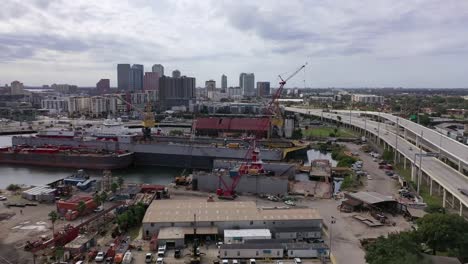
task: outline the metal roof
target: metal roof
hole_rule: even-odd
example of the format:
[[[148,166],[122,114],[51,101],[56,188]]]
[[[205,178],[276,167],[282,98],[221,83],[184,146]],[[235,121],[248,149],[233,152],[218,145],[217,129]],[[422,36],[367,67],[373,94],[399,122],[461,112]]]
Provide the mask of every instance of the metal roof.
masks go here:
[[[226,249],[283,249],[283,245],[282,247],[281,243],[262,243],[258,244],[251,243],[247,244],[224,244],[220,245],[220,248],[221,250]]]
[[[194,233],[194,228],[192,227],[166,227],[160,229],[158,235],[158,239],[184,239],[185,235],[193,235]],[[197,227],[196,230],[197,234],[202,235],[211,235],[218,234],[218,228],[216,227]]]
[[[160,223],[183,222],[193,222],[196,215],[196,222],[210,222],[233,221],[264,221],[268,220],[272,221],[279,220],[320,220],[321,218],[317,210],[308,208],[302,209],[276,209],[266,210],[257,208],[253,201],[243,201],[209,202],[201,200],[196,201],[190,200],[154,200],[148,208],[142,223]]]
[[[56,191],[56,189],[51,188],[48,186],[39,186],[23,191],[24,194],[33,195],[48,194],[52,193]]]
[[[354,193],[348,193],[345,195],[353,199],[359,200],[365,203],[370,204],[375,204],[383,202],[395,202],[397,201],[393,198],[388,196],[385,196],[379,193],[375,192],[358,192]]]

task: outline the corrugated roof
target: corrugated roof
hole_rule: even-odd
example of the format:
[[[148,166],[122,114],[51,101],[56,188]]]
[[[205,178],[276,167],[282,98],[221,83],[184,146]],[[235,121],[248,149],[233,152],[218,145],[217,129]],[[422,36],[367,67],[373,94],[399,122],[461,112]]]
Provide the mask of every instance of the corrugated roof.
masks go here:
[[[255,244],[251,243],[249,244],[224,244],[220,245],[220,248],[221,250],[226,249],[283,249],[283,246],[279,243],[267,243]]]
[[[29,195],[33,195],[46,194],[52,193],[56,191],[56,189],[51,188],[48,186],[37,186],[30,189],[24,191],[22,192]]]
[[[212,202],[184,200],[158,200],[152,202],[147,211],[142,223],[194,222],[194,214],[197,222],[228,221],[247,221],[282,220],[306,220],[321,219],[317,210],[308,208],[304,209],[271,209],[265,210],[257,208],[254,202],[250,201],[244,202],[233,201],[225,202]]]
[[[374,204],[384,202],[395,202],[397,201],[393,198],[388,196],[385,196],[379,193],[373,192],[358,192],[354,193],[348,193],[345,195],[353,199],[359,200],[365,203],[370,204]]]
[[[271,233],[269,229],[242,229],[236,230],[231,229],[227,230],[224,230],[224,237],[253,237],[258,236],[271,237]]]

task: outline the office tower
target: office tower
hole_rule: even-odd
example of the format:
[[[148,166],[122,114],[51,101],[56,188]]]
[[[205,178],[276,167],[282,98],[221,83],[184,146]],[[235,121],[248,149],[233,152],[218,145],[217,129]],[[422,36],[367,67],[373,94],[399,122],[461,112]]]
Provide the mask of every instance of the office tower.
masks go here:
[[[160,73],[159,74],[160,77],[164,76],[164,69],[163,65],[159,64],[154,64],[152,67],[152,72]]]
[[[181,76],[181,72],[178,70],[174,70],[172,73],[172,77],[175,78],[180,78]]]
[[[196,79],[192,77],[187,77],[185,76],[177,78],[165,76],[159,77],[159,97],[161,110],[165,110],[170,109],[175,106],[184,106],[188,108],[190,104],[194,103],[196,97],[196,93],[195,89],[196,85]]]
[[[243,96],[252,97],[250,96],[255,96],[255,78],[254,73],[241,73],[240,76],[240,84],[239,86],[241,87]]]
[[[129,86],[130,68],[130,64],[118,64],[117,67],[117,85],[118,89],[122,91],[124,90],[128,90]]]
[[[110,80],[108,79],[101,79],[96,85],[96,87],[97,91],[100,95],[105,94],[110,92]]]
[[[227,91],[227,76],[223,74],[221,77],[221,91],[222,93],[226,93]]]
[[[146,72],[144,76],[143,83],[143,88],[145,91],[152,90],[158,90],[159,84],[159,79],[161,75],[160,76],[159,72]]]
[[[211,99],[213,99],[215,94],[216,86],[216,82],[214,80],[210,80],[205,82],[206,93],[208,98]]]
[[[135,64],[133,64],[130,70],[129,83],[129,87],[128,91],[142,91],[143,89],[143,77],[144,69],[143,65]]]
[[[257,96],[260,97],[264,97],[270,95],[270,82],[257,82]]]

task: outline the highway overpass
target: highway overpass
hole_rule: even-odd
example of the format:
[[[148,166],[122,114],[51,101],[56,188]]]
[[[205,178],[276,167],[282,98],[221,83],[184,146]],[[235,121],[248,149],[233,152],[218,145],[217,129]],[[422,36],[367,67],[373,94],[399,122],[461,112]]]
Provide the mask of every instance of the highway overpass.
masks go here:
[[[359,112],[349,113],[349,111],[336,113],[328,112],[323,112],[319,109],[305,109],[286,107],[286,111],[307,115],[311,115],[320,117],[327,121],[339,122],[353,129],[357,129],[368,137],[383,145],[386,148],[396,149],[396,158],[402,163],[404,167],[411,166],[412,171],[411,178],[417,185],[426,184],[429,188],[430,195],[439,195],[442,199],[444,207],[450,206],[453,209],[458,210],[459,214],[468,218],[468,196],[463,195],[459,189],[468,189],[468,178],[458,170],[451,167],[435,157],[423,156],[434,149],[434,145],[433,137],[430,132],[423,132],[421,137],[413,136],[408,132],[409,128],[416,129],[403,121],[404,126],[400,126],[400,120],[398,120],[398,129],[396,125],[396,118],[394,125],[386,123],[374,121],[368,118],[361,117]],[[454,155],[448,147],[454,145],[447,138],[446,145],[442,145],[442,151],[462,159],[468,155],[468,149],[465,153],[459,145]],[[466,158],[460,162],[466,163]],[[418,169],[422,166],[422,170]]]

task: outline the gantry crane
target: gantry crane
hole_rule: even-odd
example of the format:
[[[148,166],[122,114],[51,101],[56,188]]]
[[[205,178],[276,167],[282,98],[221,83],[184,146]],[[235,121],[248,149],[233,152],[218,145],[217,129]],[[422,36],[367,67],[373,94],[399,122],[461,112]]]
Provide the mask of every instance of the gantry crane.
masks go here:
[[[119,96],[116,95],[115,97],[127,105],[138,111],[143,116],[142,123],[143,129],[142,127],[143,138],[146,140],[151,140],[151,128],[155,127],[156,123],[155,121],[154,114],[152,111],[152,106],[151,101],[148,101],[145,106],[145,109],[143,110],[140,109],[129,102],[125,100]]]
[[[250,142],[249,147],[244,157],[244,161],[237,170],[231,171],[229,172],[231,179],[231,184],[229,185],[224,181],[222,173],[218,175],[220,183],[220,188],[217,189],[218,198],[225,199],[234,199],[236,196],[236,188],[239,183],[242,176],[248,174],[256,175],[266,173],[263,167],[263,163],[260,158],[260,151],[256,144],[255,133],[253,137],[247,138]],[[279,106],[278,100],[286,83],[300,71],[306,67],[307,63],[305,63],[288,77],[284,80],[279,74],[280,82],[279,81],[280,86],[272,97],[271,101],[268,105],[268,110],[273,117],[272,120],[272,125],[280,124],[279,128],[283,126],[283,120],[280,107]],[[261,130],[265,129],[265,126],[270,126],[269,122],[260,122]],[[273,123],[275,119],[276,124]]]

